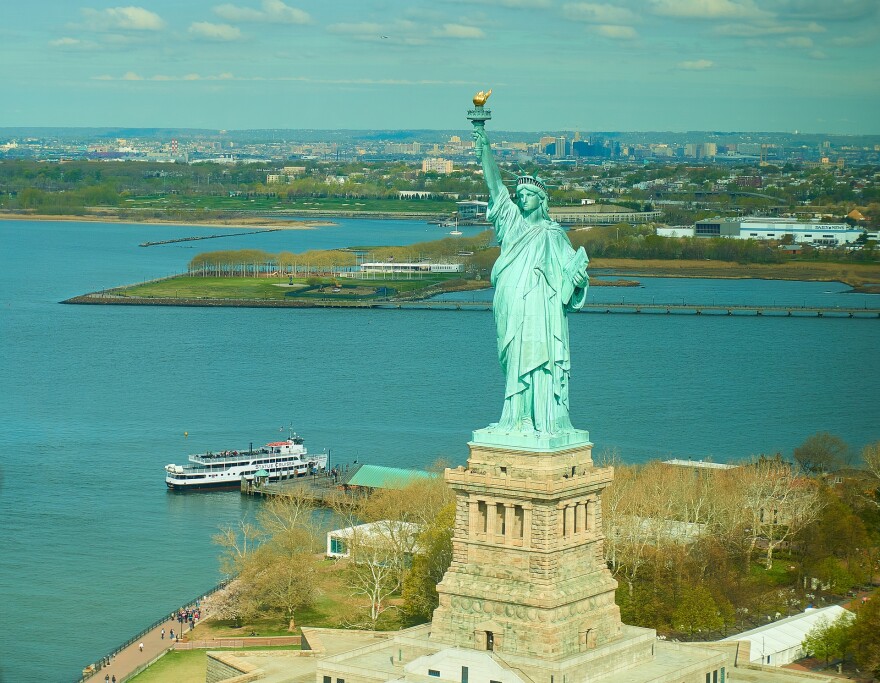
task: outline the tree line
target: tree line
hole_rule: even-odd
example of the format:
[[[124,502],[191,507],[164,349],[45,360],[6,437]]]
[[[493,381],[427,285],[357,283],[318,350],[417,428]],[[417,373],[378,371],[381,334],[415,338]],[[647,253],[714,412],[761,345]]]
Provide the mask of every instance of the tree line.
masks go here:
[[[864,447],[859,469],[847,469],[847,462],[839,459],[841,440],[823,433],[809,438],[796,451],[795,462],[786,462],[778,455],[760,456],[728,468],[664,464],[622,465],[612,452],[602,458],[615,466],[615,479],[603,497],[602,518],[607,564],[620,585],[616,596],[625,622],[691,638],[720,635],[844,595],[855,586],[869,584],[880,570],[880,442]],[[361,601],[358,623],[375,624],[387,609],[399,610],[410,620],[428,620],[437,603],[436,586],[449,564],[454,513],[453,495],[439,476],[401,489],[379,490],[371,496],[357,499],[341,496],[334,502],[332,524],[353,528],[366,521],[386,524],[360,537],[355,531],[345,541],[350,557],[343,568],[351,595]],[[225,528],[215,539],[223,548],[223,572],[240,577],[222,614],[243,618],[261,610],[282,612],[290,618],[301,603],[291,602],[292,584],[314,584],[312,558],[321,546],[326,528],[317,524],[313,506],[304,496],[279,496],[269,499],[257,515],[257,523]],[[316,595],[300,589],[297,600],[312,601]]]

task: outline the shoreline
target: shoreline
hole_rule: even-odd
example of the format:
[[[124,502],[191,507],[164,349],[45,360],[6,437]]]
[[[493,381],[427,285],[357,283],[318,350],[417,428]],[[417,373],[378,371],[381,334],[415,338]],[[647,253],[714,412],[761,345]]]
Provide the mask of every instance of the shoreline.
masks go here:
[[[124,218],[116,215],[20,214],[0,211],[0,220],[10,220],[44,222],[76,222],[171,226],[217,228],[221,229],[262,228],[270,228],[282,230],[312,230],[321,227],[330,227],[339,225],[333,221],[312,219],[283,221],[258,218],[214,218],[203,221],[181,220],[154,218],[140,219],[133,217]]]
[[[730,261],[674,260],[620,258],[616,259],[597,257],[592,260],[591,269],[611,276],[700,278],[711,279],[752,279],[815,282],[839,282],[852,288],[854,293],[880,294],[880,263],[841,263],[814,261],[793,261],[776,264],[753,263],[745,264]],[[80,215],[20,214],[6,211],[0,213],[0,220],[30,221],[89,222],[118,224],[175,226],[197,228],[230,229],[250,229],[269,228],[279,230],[308,230],[339,225],[333,221],[317,216],[313,218],[306,216],[292,220],[274,220],[260,217],[212,218],[202,221],[165,219],[153,217],[141,220],[136,217],[123,218],[114,214]],[[391,220],[420,220],[428,218],[427,214],[415,217],[411,214],[386,214],[381,218]],[[377,218],[372,214],[358,213],[354,215],[341,216],[347,218]]]

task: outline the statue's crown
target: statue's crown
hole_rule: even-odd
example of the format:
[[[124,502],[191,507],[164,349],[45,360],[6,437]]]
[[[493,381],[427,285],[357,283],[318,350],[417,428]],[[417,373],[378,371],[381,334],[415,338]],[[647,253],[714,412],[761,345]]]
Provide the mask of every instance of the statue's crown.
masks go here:
[[[542,190],[545,194],[549,194],[546,186],[542,180],[538,176],[522,175],[517,177],[517,188],[521,185],[533,185]]]

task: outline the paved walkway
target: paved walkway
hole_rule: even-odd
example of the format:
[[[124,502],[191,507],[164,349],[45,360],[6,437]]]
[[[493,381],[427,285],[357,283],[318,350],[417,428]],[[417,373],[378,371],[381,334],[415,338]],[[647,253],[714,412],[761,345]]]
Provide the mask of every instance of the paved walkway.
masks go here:
[[[110,663],[83,680],[87,683],[101,683],[115,676],[117,683],[121,683],[139,668],[157,659],[160,655],[173,648],[174,644],[170,637],[171,629],[177,636],[180,626],[175,615],[152,630],[111,658]],[[189,624],[184,624],[181,636],[189,631]],[[161,633],[163,626],[165,630],[165,636],[163,640]],[[144,645],[142,652],[139,647],[140,643]]]

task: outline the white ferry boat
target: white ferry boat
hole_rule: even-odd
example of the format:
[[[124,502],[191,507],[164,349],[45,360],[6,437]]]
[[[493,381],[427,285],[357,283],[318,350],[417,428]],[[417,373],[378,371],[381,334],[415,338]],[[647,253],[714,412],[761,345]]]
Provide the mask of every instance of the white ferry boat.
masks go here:
[[[251,481],[257,473],[271,481],[293,478],[325,470],[327,466],[329,457],[327,453],[308,455],[302,437],[292,433],[287,440],[269,443],[258,449],[223,451],[216,453],[208,452],[189,456],[189,465],[169,464],[165,466],[167,487],[174,490],[184,490],[214,488],[238,488],[242,479]]]

